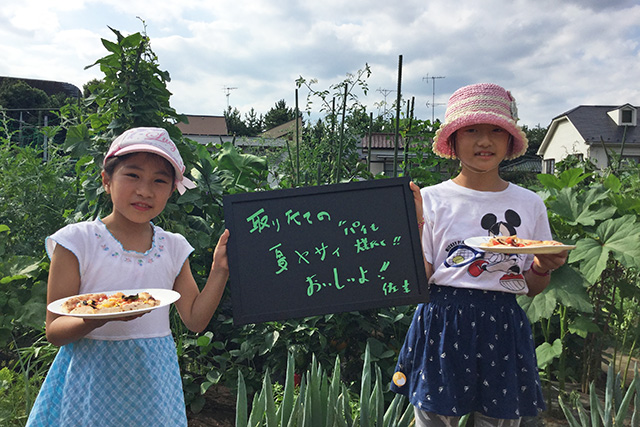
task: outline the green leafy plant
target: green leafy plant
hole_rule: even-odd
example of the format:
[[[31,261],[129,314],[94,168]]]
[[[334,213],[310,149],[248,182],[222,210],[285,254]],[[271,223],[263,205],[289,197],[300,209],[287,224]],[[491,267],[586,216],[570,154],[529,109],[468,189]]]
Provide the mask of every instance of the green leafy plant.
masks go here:
[[[22,336],[12,337],[11,346],[9,347],[10,353],[13,358],[8,365],[0,370],[0,425],[7,426],[23,426],[35,400],[39,389],[56,354],[58,349],[47,342],[43,330],[38,333],[27,330]],[[20,342],[26,342],[29,346],[20,346]]]
[[[24,399],[24,390],[25,386],[23,377],[7,367],[0,369],[0,425],[7,426],[24,426],[29,412],[25,410]]]
[[[544,187],[543,196],[549,209],[550,220],[555,237],[567,243],[575,243],[576,247],[569,255],[568,263],[552,275],[551,284],[544,292],[532,299],[521,297],[519,301],[526,311],[530,319],[544,335],[544,341],[537,350],[540,367],[546,369],[547,377],[551,377],[553,359],[558,359],[555,374],[563,391],[567,374],[581,379],[585,386],[598,372],[605,346],[616,345],[610,338],[613,324],[624,317],[625,307],[632,307],[631,301],[637,300],[638,286],[636,272],[640,265],[640,230],[637,225],[638,194],[626,191],[615,175],[595,176],[581,168],[571,168],[565,170],[557,176],[540,174],[539,178]],[[568,363],[569,351],[568,343],[579,337],[584,341],[573,346],[573,357],[581,361],[581,369],[567,369],[569,365],[580,367],[580,364]],[[637,313],[633,319],[626,322],[633,324],[638,322]]]
[[[561,395],[559,399],[559,404],[568,422],[571,427],[610,427],[628,425],[635,427],[640,426],[640,378],[637,368],[633,380],[626,389],[622,385],[620,373],[614,374],[613,364],[608,366],[606,386],[604,393],[604,402],[601,402],[595,383],[591,382],[589,389],[589,410],[587,410],[579,399],[574,400],[578,418],[574,414],[570,406]],[[628,424],[627,416],[633,404],[633,409],[631,415],[630,424]]]
[[[237,393],[236,426],[240,427],[255,426],[365,426],[409,426],[414,417],[413,406],[405,404],[403,396],[397,394],[386,408],[383,396],[384,392],[381,372],[377,365],[371,363],[369,347],[365,350],[360,387],[360,392],[357,402],[352,401],[353,395],[341,379],[340,361],[337,357],[331,375],[313,358],[311,368],[302,377],[299,388],[296,388],[294,380],[295,370],[294,355],[289,352],[285,383],[282,398],[277,401],[274,397],[276,393],[268,371],[264,377],[262,388],[254,396],[250,410],[248,410],[248,399],[243,376],[239,372]]]
[[[363,128],[353,119],[364,108],[358,98],[358,92],[366,95],[368,91],[367,79],[371,76],[370,65],[366,65],[355,73],[348,73],[342,82],[330,85],[328,89],[320,90],[313,88],[319,81],[315,79],[306,79],[301,76],[296,80],[297,88],[305,87],[308,91],[305,110],[310,117],[314,100],[319,100],[319,110],[326,116],[315,127],[306,129],[302,144],[297,144],[294,152],[288,151],[289,162],[283,162],[284,177],[290,176],[291,180],[284,180],[285,185],[299,186],[305,177],[316,176],[316,184],[343,182],[365,173],[364,168],[357,163],[356,141],[361,137]]]
[[[88,104],[95,103],[97,109],[89,118],[92,129],[107,129],[114,135],[118,135],[130,128],[144,126],[165,127],[168,119],[175,119],[184,123],[186,118],[175,111],[169,104],[171,94],[165,85],[171,80],[168,72],[160,69],[157,56],[150,47],[150,40],[144,31],[125,36],[116,29],[110,28],[116,37],[116,43],[106,39],[100,40],[110,54],[99,59],[86,69],[98,65],[104,74],[104,79],[92,83],[88,88],[91,94],[87,99]],[[177,130],[171,129],[170,134],[173,138],[178,136]]]
[[[9,228],[0,224],[0,348],[6,348],[13,340],[13,333],[16,329],[21,330],[32,330],[39,331],[44,327],[46,292],[46,278],[48,271],[48,264],[34,257],[10,254],[5,249],[5,238],[9,233]]]

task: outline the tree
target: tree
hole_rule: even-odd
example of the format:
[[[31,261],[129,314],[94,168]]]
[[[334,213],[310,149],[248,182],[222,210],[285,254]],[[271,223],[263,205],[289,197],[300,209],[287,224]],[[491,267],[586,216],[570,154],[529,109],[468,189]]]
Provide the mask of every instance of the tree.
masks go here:
[[[245,114],[245,123],[247,130],[248,136],[256,136],[263,132],[264,128],[264,120],[262,115],[258,116],[253,107],[249,112]]]
[[[248,136],[248,130],[246,125],[242,120],[240,111],[236,108],[229,107],[224,113],[224,117],[226,122],[227,128],[229,135],[238,136]]]
[[[23,109],[28,110],[38,108],[44,108],[49,107],[49,98],[43,90],[31,87],[26,82],[19,80],[15,81],[7,82],[0,87],[0,107],[8,109]]]
[[[23,141],[30,141],[31,146],[42,144],[43,138],[40,129],[45,124],[44,117],[48,117],[47,126],[53,126],[59,123],[57,115],[52,113],[67,102],[65,94],[55,94],[50,97],[45,91],[33,87],[21,80],[10,80],[6,79],[0,87],[0,108],[10,110],[5,112],[7,118],[9,118],[8,128],[9,134],[17,130],[17,135],[10,139],[14,140],[19,139],[21,145]]]
[[[539,123],[535,128],[530,128],[523,124],[522,129],[525,133],[529,142],[527,152],[528,155],[536,155],[537,151],[542,143],[547,132],[547,128],[541,127]]]
[[[283,98],[280,101],[276,102],[275,106],[266,113],[264,117],[264,126],[266,130],[268,130],[280,125],[288,122],[295,119],[295,112],[293,109],[286,106],[286,102]]]

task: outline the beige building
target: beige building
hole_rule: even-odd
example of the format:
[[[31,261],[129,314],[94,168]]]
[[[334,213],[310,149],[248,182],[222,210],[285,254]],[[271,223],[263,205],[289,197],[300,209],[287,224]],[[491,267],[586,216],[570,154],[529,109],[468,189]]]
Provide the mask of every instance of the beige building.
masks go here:
[[[553,173],[555,169],[555,164],[570,155],[575,155],[584,159],[590,159],[601,169],[609,166],[609,156],[612,151],[628,161],[640,162],[640,130],[638,130],[637,107],[627,104],[620,106],[579,106],[554,118],[537,153],[543,158],[543,173]]]

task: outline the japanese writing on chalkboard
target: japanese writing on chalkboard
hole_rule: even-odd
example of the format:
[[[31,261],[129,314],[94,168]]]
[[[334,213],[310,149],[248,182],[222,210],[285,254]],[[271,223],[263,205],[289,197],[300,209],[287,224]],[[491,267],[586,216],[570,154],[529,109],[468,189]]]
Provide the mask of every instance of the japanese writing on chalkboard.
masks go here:
[[[386,235],[374,221],[369,223],[356,219],[332,219],[331,214],[325,210],[314,212],[289,209],[270,212],[261,206],[245,219],[251,226],[248,233],[257,233],[256,240],[260,238],[272,238],[276,244],[267,249],[273,254],[274,271],[276,275],[285,274],[289,269],[290,262],[312,266],[320,262],[331,262],[332,258],[339,258],[341,250],[354,252],[358,254],[391,245],[396,246],[400,244],[402,235]],[[411,287],[408,279],[403,279],[401,283],[395,283],[383,276],[391,264],[392,259],[386,259],[372,271],[363,265],[348,265],[343,269],[333,266],[328,277],[320,278],[311,267],[309,274],[304,279],[307,289],[307,295],[312,296],[327,287],[340,290],[350,285],[362,285],[377,281],[385,295],[397,292],[411,293]],[[283,244],[278,238],[279,233],[289,233],[288,227],[300,227],[303,223],[310,226],[324,222],[333,222],[332,227],[323,227],[330,234],[342,234],[350,238],[343,240],[346,247],[342,248],[338,245],[331,246],[324,240],[316,241],[300,240]]]
[[[229,251],[234,322],[264,321],[417,302],[425,299],[426,280],[415,219],[415,209],[406,179],[390,179],[370,182],[229,196],[225,197],[225,218],[231,234]]]

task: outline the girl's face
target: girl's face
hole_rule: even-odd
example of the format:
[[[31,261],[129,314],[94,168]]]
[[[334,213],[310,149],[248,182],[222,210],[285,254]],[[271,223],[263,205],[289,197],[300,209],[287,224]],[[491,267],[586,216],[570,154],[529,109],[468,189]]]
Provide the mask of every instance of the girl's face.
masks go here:
[[[171,165],[164,159],[156,155],[148,153],[138,153],[128,156],[116,165],[111,175],[102,172],[103,185],[107,193],[111,196],[114,213],[134,223],[147,223],[162,212],[173,190],[173,171]]]
[[[501,161],[507,156],[509,149],[510,134],[505,130],[499,126],[487,124],[479,124],[461,128],[456,131],[455,142],[455,151],[456,155],[460,160],[463,166],[475,172],[484,172],[497,169]]]

